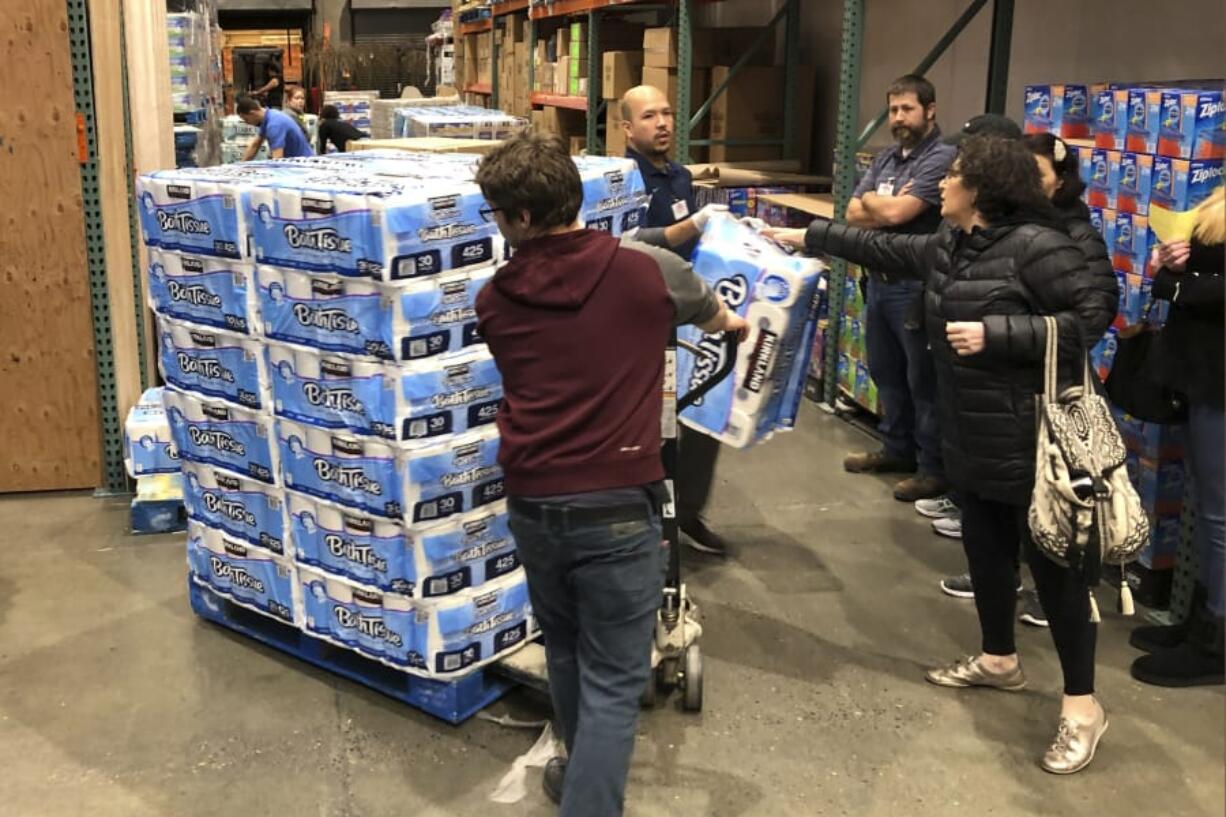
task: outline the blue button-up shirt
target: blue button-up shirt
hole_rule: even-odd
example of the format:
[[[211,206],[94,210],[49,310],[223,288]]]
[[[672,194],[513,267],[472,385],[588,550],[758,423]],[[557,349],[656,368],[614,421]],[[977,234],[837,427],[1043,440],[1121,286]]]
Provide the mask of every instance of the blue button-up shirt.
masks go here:
[[[943,142],[939,127],[934,127],[932,132],[905,156],[898,145],[883,150],[876,155],[870,169],[857,186],[853,196],[860,197],[869,192],[876,192],[880,186],[888,187],[890,195],[895,195],[909,182],[915,182],[910,194],[931,205],[910,222],[893,227],[883,228],[891,232],[910,234],[927,234],[936,232],[941,222],[940,209],[941,205],[939,185],[956,156],[956,148]]]
[[[670,160],[663,169],[658,167],[650,160],[628,147],[626,157],[637,161],[650,200],[644,226],[654,228],[670,226],[694,214],[697,209],[694,195],[692,175],[684,166]],[[685,259],[690,259],[697,244],[697,238],[671,250]],[[685,201],[687,215],[679,219],[674,212],[674,205],[680,201]]]

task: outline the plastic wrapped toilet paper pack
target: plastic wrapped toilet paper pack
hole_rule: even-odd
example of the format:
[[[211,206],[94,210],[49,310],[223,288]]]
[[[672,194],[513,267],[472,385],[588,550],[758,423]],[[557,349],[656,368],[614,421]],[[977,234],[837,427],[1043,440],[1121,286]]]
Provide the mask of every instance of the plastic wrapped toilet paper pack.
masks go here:
[[[327,502],[292,493],[287,498],[287,507],[296,555],[300,562],[381,590],[418,598],[438,597],[481,586],[515,570],[520,565],[507,524],[506,503],[500,503],[432,525],[406,529],[400,522],[374,517]]]
[[[397,466],[397,449],[391,444],[374,439],[360,437],[285,419],[277,419],[277,443],[282,469],[282,482],[287,488],[375,515],[395,519],[401,518],[403,500],[400,471]]]
[[[226,403],[210,401],[173,389],[166,389],[164,400],[173,438],[182,459],[206,465],[211,465],[268,484],[274,484],[277,471],[276,448],[273,444],[272,418],[261,413],[240,408]]]
[[[526,643],[534,629],[523,570],[518,570],[481,588],[430,601],[419,601],[365,587],[299,565],[298,572],[306,631],[355,649],[399,669],[436,678],[457,678]]]
[[[695,253],[694,270],[708,282],[727,307],[746,319],[750,325],[750,336],[738,346],[735,370],[700,401],[683,412],[682,419],[688,426],[709,434],[734,447],[745,447],[769,438],[776,431],[793,427],[816,328],[817,292],[822,265],[814,259],[791,256],[735,220],[726,217],[711,219]],[[705,381],[722,363],[723,347],[720,335],[705,335],[697,327],[685,326],[678,331],[679,338],[714,353],[712,357],[678,355],[678,392],[687,392]]]
[[[618,236],[642,226],[649,198],[640,172],[634,160],[612,157],[587,156],[574,158],[583,184],[583,202],[581,208],[581,217],[586,227],[610,233]]]
[[[193,579],[242,604],[292,624],[296,623],[294,598],[296,578],[292,563],[233,538],[196,520],[189,519],[187,553],[189,566]]]
[[[174,319],[242,334],[252,334],[255,328],[256,303],[251,265],[230,259],[192,255],[150,247],[149,251],[148,284],[148,305],[158,313]]]
[[[478,292],[494,274],[493,267],[476,268],[430,279],[393,284],[304,273],[290,269],[261,266],[257,272],[259,309],[263,333],[266,337],[330,351],[379,359],[408,361],[459,350],[482,342],[476,332],[475,300]]]
[[[202,328],[161,317],[158,321],[160,338],[159,349],[159,368],[166,382],[177,389],[196,393],[208,398],[227,400],[245,408],[262,409],[270,405],[262,344],[248,336]]]
[[[227,534],[281,556],[288,555],[282,497],[283,493],[277,488],[255,480],[244,478],[218,468],[188,461],[183,466],[183,496],[188,516]]]
[[[493,422],[502,396],[501,378],[485,346],[398,366],[344,357],[298,346],[270,343],[267,347],[267,363],[270,376],[275,414],[292,420],[397,441],[410,442],[470,431]]]
[[[129,476],[135,478],[155,474],[178,473],[181,465],[177,447],[174,443],[163,403],[163,388],[151,388],[144,392],[136,405],[131,408],[125,421],[124,436],[125,465]]]
[[[504,498],[504,483],[502,470],[498,464],[499,436],[495,426],[487,426],[476,432],[443,438],[439,441],[403,449],[398,462],[403,490],[403,506],[406,523],[412,525],[425,524],[486,507]]]

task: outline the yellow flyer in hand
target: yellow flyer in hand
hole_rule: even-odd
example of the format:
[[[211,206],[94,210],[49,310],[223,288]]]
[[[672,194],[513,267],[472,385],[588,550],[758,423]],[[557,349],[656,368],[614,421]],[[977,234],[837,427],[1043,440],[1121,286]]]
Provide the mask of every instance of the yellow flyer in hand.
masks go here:
[[[1149,216],[1149,225],[1161,243],[1167,243],[1183,240],[1190,240],[1197,222],[1197,212],[1193,210],[1185,212],[1176,212],[1151,204]]]

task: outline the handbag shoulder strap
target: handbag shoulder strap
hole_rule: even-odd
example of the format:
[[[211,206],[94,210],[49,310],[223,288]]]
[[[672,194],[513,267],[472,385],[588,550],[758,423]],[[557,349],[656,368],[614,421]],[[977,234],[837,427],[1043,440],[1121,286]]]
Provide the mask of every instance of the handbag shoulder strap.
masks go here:
[[[1046,332],[1045,346],[1044,387],[1044,400],[1048,403],[1056,403],[1058,396],[1058,335],[1056,319],[1052,316],[1043,316]]]

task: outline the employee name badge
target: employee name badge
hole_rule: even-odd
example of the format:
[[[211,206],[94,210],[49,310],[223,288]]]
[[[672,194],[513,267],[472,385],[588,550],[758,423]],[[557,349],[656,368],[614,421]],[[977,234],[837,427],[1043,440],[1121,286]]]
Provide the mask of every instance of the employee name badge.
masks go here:
[[[880,196],[893,196],[895,189],[895,177],[890,177],[881,181],[880,181],[877,187],[876,194]]]
[[[685,218],[689,215],[689,210],[688,203],[683,199],[672,202],[672,213],[675,219],[679,221]]]

